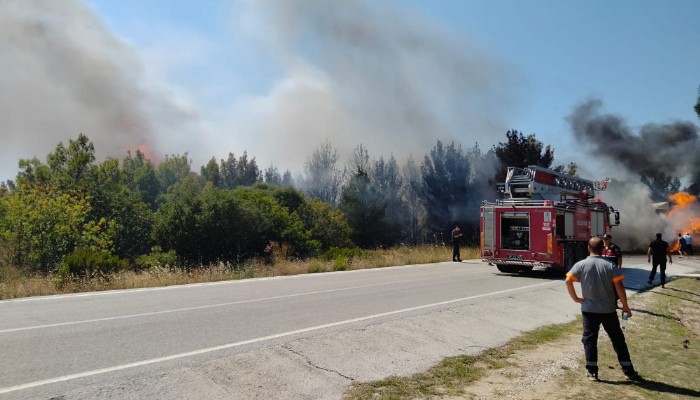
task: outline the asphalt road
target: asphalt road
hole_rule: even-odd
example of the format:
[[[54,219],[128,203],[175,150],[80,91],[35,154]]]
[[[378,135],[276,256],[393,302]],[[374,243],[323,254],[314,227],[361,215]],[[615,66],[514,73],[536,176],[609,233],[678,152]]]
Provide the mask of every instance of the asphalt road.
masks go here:
[[[152,289],[103,292],[0,301],[0,399],[304,399],[338,399],[349,383],[420,372],[449,356],[477,352],[500,345],[518,334],[542,325],[571,321],[579,312],[578,306],[569,299],[561,278],[537,272],[527,276],[507,275],[477,260],[355,271],[248,280]],[[626,285],[631,291],[647,289],[648,268],[645,257],[625,257]],[[677,259],[669,274],[700,271],[700,261]]]

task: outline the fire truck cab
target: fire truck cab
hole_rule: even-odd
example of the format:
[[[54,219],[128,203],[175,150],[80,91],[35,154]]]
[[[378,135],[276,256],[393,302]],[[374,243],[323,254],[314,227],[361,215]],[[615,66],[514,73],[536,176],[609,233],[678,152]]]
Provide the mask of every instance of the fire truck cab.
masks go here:
[[[514,273],[528,271],[536,267],[568,271],[574,263],[588,256],[587,244],[590,237],[608,233],[612,227],[620,224],[620,213],[598,199],[594,199],[596,190],[605,190],[608,181],[596,182],[570,176],[540,166],[530,166],[526,168],[508,167],[506,181],[502,187],[503,198],[494,202],[484,201],[480,209],[480,251],[483,260],[496,266],[500,272]]]

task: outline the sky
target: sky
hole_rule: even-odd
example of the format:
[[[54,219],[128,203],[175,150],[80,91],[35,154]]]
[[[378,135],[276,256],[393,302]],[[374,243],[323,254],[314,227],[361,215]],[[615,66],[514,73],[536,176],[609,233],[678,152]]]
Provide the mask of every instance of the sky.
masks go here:
[[[298,174],[314,150],[327,140],[338,150],[342,163],[360,143],[374,157],[422,160],[438,140],[486,150],[505,139],[505,132],[513,128],[553,146],[556,164],[579,163],[582,175],[593,180],[622,174],[614,160],[623,150],[607,151],[608,126],[594,123],[603,119],[616,125],[618,144],[635,143],[640,151],[625,154],[624,172],[632,172],[659,148],[649,147],[654,138],[681,138],[665,156],[674,162],[657,164],[682,177],[685,183],[697,181],[698,120],[693,109],[700,85],[700,2],[695,0],[480,0],[254,0],[63,0],[0,0],[0,180],[16,178],[18,160],[36,157],[43,161],[59,142],[65,143],[83,133],[94,142],[98,159],[125,156],[127,151],[141,148],[157,161],[167,155],[188,153],[195,171],[209,160],[248,153],[262,169],[272,166]],[[697,167],[679,168],[686,159]],[[592,157],[605,152],[608,159]]]

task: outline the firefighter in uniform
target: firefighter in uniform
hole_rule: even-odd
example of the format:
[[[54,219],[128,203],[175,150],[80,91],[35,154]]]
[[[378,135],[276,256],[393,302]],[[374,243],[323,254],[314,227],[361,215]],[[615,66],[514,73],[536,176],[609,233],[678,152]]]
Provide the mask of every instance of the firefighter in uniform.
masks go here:
[[[461,262],[460,251],[460,246],[459,241],[462,237],[462,233],[459,225],[455,225],[457,226],[452,230],[451,236],[452,234],[452,255],[453,261],[457,262]]]
[[[612,242],[612,237],[609,233],[603,234],[604,247],[602,255],[605,259],[615,264],[617,268],[622,268],[622,253],[620,247]]]

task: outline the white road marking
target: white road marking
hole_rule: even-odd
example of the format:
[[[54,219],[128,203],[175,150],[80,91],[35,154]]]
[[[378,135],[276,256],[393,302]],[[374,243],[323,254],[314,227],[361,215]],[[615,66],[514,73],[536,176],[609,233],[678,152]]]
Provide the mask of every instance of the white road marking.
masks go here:
[[[413,282],[463,276],[463,274],[454,274],[417,279],[397,281],[348,287],[284,295],[221,303],[167,310],[155,311],[151,312],[99,318],[64,322],[23,327],[6,329],[0,330],[0,334],[65,326],[109,321],[158,315],[197,310],[235,305],[275,300],[312,295],[344,291],[365,288]]]
[[[428,304],[366,316],[295,330],[281,333],[202,349],[120,365],[73,374],[6,387],[0,389],[0,394],[4,394],[51,384],[63,382],[122,370],[144,366],[213,352],[294,335],[373,319],[439,306],[490,296],[528,289],[536,287],[562,283],[558,282],[548,282],[466,297]]]

